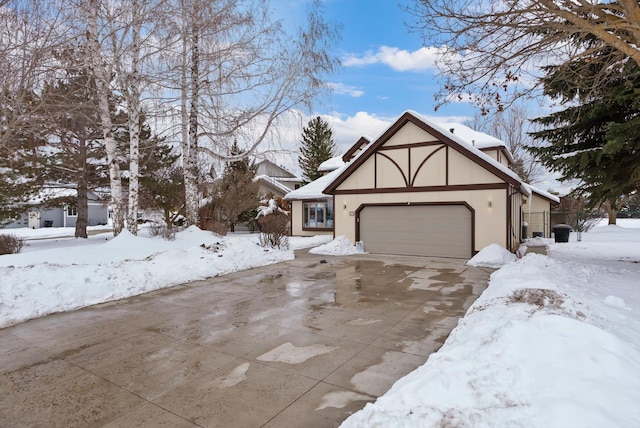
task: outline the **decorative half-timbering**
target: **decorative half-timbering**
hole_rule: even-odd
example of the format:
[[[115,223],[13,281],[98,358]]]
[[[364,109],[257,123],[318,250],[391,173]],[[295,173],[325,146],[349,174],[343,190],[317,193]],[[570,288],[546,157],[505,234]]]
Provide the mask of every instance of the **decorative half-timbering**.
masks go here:
[[[344,235],[354,242],[362,241],[366,251],[380,253],[452,257],[469,257],[489,244],[497,243],[514,251],[522,240],[523,213],[522,206],[531,191],[506,165],[512,157],[500,141],[462,126],[438,125],[412,112],[406,112],[377,139],[365,145],[361,139],[350,149],[349,162],[341,168],[324,177],[323,190],[319,192],[319,184],[314,182],[314,199],[333,197],[333,232],[335,236]],[[297,235],[296,218],[304,213],[294,202],[303,199],[307,191],[304,187],[287,195],[287,199],[294,201],[292,232]]]

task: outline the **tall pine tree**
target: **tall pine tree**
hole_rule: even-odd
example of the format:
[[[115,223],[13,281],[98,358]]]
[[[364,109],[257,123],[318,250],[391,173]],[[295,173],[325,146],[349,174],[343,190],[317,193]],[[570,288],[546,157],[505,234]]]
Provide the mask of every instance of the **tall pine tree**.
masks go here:
[[[640,88],[640,67],[633,61],[622,62],[616,67],[607,67],[608,59],[613,53],[610,47],[595,46],[595,41],[587,42],[593,53],[589,61],[582,60],[548,68],[546,77],[543,81],[546,94],[571,107],[535,120],[547,129],[532,134],[535,138],[545,140],[549,145],[529,149],[547,168],[561,173],[561,180],[578,179],[583,183],[577,190],[589,196],[591,206],[607,201],[613,210],[619,210],[620,196],[627,195],[640,188]]]
[[[307,183],[312,182],[323,175],[317,171],[320,164],[334,156],[336,148],[333,138],[333,132],[328,123],[319,116],[309,121],[303,129],[300,151],[298,161],[303,173],[303,180]]]

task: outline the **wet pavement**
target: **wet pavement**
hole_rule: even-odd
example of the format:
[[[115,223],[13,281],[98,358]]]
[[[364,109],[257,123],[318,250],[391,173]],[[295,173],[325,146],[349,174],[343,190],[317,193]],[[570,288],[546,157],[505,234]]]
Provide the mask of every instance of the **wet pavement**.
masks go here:
[[[486,286],[490,270],[464,266],[464,260],[370,255],[343,257],[317,256],[298,251],[296,260],[176,287],[68,313],[53,315],[0,330],[0,425],[15,427],[189,427],[193,426],[248,427],[337,427],[345,418],[386,392],[395,381],[426,362],[428,355],[438,349],[464,313]]]

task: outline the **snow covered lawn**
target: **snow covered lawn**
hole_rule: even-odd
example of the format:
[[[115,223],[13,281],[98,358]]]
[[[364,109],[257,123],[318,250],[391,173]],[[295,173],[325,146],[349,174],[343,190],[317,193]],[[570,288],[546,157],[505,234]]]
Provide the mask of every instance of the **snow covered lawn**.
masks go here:
[[[580,243],[573,232],[569,243],[556,244],[549,240],[549,256],[530,254],[517,261],[496,260],[479,253],[485,264],[509,262],[492,274],[489,287],[470,309],[439,351],[431,356],[423,366],[397,382],[388,393],[345,421],[342,427],[640,427],[640,221],[622,220],[619,226],[600,226],[583,235]],[[500,257],[501,252],[489,251]]]
[[[493,246],[480,253],[471,263],[503,267],[492,274],[489,287],[472,306],[440,350],[421,367],[397,382],[386,395],[345,421],[343,427],[640,427],[640,399],[640,221],[620,220],[620,226],[600,226],[583,235],[580,243],[573,232],[569,244],[556,244],[549,240],[549,256],[530,254],[519,260]],[[224,238],[192,228],[178,234],[173,242],[147,236],[134,237],[126,232],[113,240],[111,233],[95,235],[86,240],[60,237],[61,231],[0,230],[29,238],[36,234],[48,234],[51,239],[29,241],[22,254],[0,256],[0,328],[32,318],[137,294],[177,284],[294,258],[292,249],[321,246],[316,251],[323,254],[353,254],[356,250],[339,238],[329,243],[330,237],[291,238],[291,250],[266,250],[257,245],[258,235],[232,235]]]
[[[0,256],[0,329],[29,319],[140,294],[154,290],[205,278],[293,259],[293,250],[327,243],[331,237],[290,238],[290,250],[265,249],[258,245],[258,235],[240,234],[221,237],[194,227],[177,234],[175,241],[166,241],[158,237],[151,237],[144,228],[137,237],[125,231],[114,239],[112,233],[97,234],[86,239],[73,239],[73,228],[13,229],[0,231],[25,238],[28,242],[20,254]]]

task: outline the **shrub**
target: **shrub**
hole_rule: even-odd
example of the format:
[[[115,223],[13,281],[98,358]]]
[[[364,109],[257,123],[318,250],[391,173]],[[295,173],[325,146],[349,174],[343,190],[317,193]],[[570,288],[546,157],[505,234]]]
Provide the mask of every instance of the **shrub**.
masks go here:
[[[228,231],[227,225],[223,223],[214,221],[210,221],[207,225],[206,229],[204,230],[209,230],[216,234],[220,235],[221,236],[225,236],[227,233],[227,229]]]
[[[0,255],[9,254],[16,254],[20,253],[24,245],[24,239],[14,235],[8,234],[0,234]]]
[[[160,236],[164,239],[170,241],[174,240],[175,238],[176,231],[174,227],[168,226],[166,224],[157,222],[151,222],[149,229],[151,236]]]
[[[268,214],[270,215],[260,217],[257,221],[261,232],[259,239],[261,247],[267,247],[284,249],[288,248],[289,217],[281,213]]]

